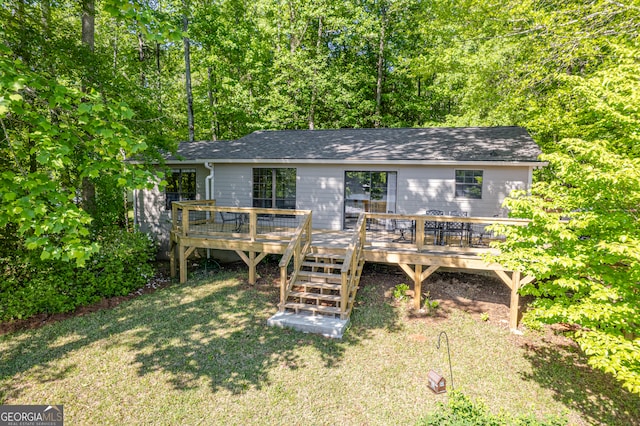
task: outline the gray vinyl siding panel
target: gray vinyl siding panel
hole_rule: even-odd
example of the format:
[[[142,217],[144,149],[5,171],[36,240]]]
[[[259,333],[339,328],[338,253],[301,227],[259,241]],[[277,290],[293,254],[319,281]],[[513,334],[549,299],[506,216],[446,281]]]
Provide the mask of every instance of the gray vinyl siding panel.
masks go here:
[[[296,208],[313,210],[313,228],[318,229],[339,230],[343,227],[344,205],[344,180],[346,171],[384,171],[397,173],[397,199],[395,212],[403,214],[424,214],[427,209],[441,209],[446,213],[455,210],[465,211],[471,216],[492,216],[500,213],[503,200],[513,189],[525,189],[531,173],[529,167],[425,166],[381,166],[322,164],[315,165],[290,163],[285,166],[296,168]],[[248,207],[252,206],[253,167],[279,167],[285,165],[263,164],[215,164],[213,196],[218,206],[229,206]],[[170,213],[164,209],[165,202],[164,193],[157,189],[140,191],[137,202],[138,220],[142,230],[155,236],[162,251],[167,249],[171,222]],[[455,198],[455,170],[483,170],[482,199]],[[182,166],[182,168],[196,168],[198,199],[205,199],[205,181],[210,171],[202,166]]]
[[[214,164],[214,192],[213,197],[216,201],[219,206],[252,207],[252,191],[253,165],[247,164]]]
[[[343,213],[344,181],[344,169],[332,165],[322,166],[297,165],[297,172],[296,199],[297,208],[305,210],[312,210],[313,227],[317,229],[326,229],[337,230],[342,229]]]

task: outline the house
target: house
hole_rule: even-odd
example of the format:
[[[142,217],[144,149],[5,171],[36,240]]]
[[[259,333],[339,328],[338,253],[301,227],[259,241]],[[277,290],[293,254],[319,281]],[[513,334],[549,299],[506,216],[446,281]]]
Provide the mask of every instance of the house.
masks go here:
[[[142,231],[152,234],[160,244],[161,253],[166,255],[171,224],[171,201],[215,199],[218,206],[293,208],[313,211],[313,229],[338,230],[352,228],[361,211],[406,214],[424,214],[427,210],[464,211],[470,216],[492,216],[500,214],[502,202],[512,190],[529,188],[532,181],[532,170],[545,164],[537,159],[541,151],[524,128],[517,127],[468,128],[404,128],[258,131],[236,140],[181,143],[176,154],[166,157],[166,164],[171,171],[166,189],[137,191],[134,195],[135,219]]]

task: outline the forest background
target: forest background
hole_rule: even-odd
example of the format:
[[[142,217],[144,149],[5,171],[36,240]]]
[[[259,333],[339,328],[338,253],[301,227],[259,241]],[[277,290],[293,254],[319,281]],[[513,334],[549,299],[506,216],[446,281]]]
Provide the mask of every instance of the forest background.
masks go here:
[[[295,0],[142,1],[136,0],[5,0],[0,6],[0,253],[5,278],[0,286],[0,320],[7,321],[43,312],[68,311],[102,297],[129,292],[151,273],[145,261],[153,256],[153,247],[146,237],[127,232],[125,190],[152,185],[154,173],[148,165],[123,162],[134,155],[152,162],[182,141],[232,139],[263,129],[311,129],[360,127],[469,126],[516,125],[526,127],[541,147],[549,166],[539,172],[531,192],[514,195],[507,203],[512,215],[533,219],[528,228],[501,230],[509,236],[498,260],[511,268],[535,275],[539,279],[521,291],[538,296],[526,319],[529,326],[558,322],[569,324],[592,365],[616,376],[628,389],[640,394],[640,164],[640,49],[640,6],[636,0],[526,1],[320,0],[314,2]]]

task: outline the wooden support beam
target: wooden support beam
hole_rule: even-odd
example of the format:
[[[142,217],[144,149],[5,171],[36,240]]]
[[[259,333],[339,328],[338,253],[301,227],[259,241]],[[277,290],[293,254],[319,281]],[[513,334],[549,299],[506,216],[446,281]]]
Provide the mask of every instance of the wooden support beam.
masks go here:
[[[520,287],[524,286],[525,285],[529,284],[535,280],[535,277],[533,276],[525,276],[520,282]]]
[[[510,305],[510,310],[509,325],[511,330],[513,331],[517,330],[521,313],[519,304],[520,304],[519,290],[523,283],[528,283],[532,282],[534,278],[528,275],[524,280],[521,280],[521,273],[518,271],[511,272],[510,277],[507,271],[494,270],[494,272],[500,277],[505,284],[509,286],[511,290]]]
[[[414,282],[414,307],[419,310],[421,306],[422,282],[435,272],[441,265],[430,265],[427,269],[423,271],[423,266],[427,265],[417,264],[415,266],[415,270],[411,265],[405,264],[398,264],[401,268]]]
[[[519,298],[520,278],[522,274],[518,271],[514,271],[512,275],[511,297],[510,304],[510,319],[509,323],[511,331],[517,330],[520,315]]]
[[[186,262],[185,249],[183,245],[179,244],[178,246],[179,260],[180,278],[179,280],[181,284],[186,282],[187,280],[187,269]]]
[[[423,281],[425,280],[437,270],[441,266],[437,265],[431,265],[427,270],[422,273],[421,280]]]
[[[198,248],[194,246],[186,249],[185,254],[185,258],[187,258]]]
[[[249,273],[248,282],[251,284],[255,284],[257,280],[256,266],[260,263],[269,252],[258,253],[252,251],[247,255],[245,252],[237,250],[236,252],[249,268]]]
[[[416,280],[417,278],[416,284],[414,288],[414,305],[416,309],[421,309],[422,282],[425,280],[437,270],[441,266],[437,265],[433,265],[429,266],[426,270],[422,271],[422,265],[420,265],[420,275],[416,268]]]
[[[172,279],[176,277],[176,249],[177,245],[173,239],[171,239],[170,242],[169,254],[170,256],[170,275]]]
[[[414,270],[410,265],[402,263],[399,263],[400,268],[412,279],[414,279]]]
[[[423,265],[418,264],[415,265],[414,284],[414,305],[415,309],[419,310],[421,303],[421,293],[422,275],[422,271]]]
[[[510,288],[512,288],[512,277],[507,274],[506,271],[499,270],[495,270],[496,275]]]
[[[257,277],[256,268],[256,261],[255,263],[256,256],[256,252],[251,251],[250,253],[249,251],[249,258],[250,262],[249,267],[249,273],[248,282],[252,285],[256,283],[256,275]]]

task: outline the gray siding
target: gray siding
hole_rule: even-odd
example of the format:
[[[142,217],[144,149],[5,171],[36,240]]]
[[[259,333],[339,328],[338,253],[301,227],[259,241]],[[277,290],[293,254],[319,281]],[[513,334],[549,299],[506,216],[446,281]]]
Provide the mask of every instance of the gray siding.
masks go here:
[[[153,189],[137,191],[137,196],[134,200],[135,204],[136,216],[135,220],[140,230],[152,236],[157,245],[159,258],[168,258],[169,242],[169,234],[172,224],[171,212],[165,208],[166,204],[165,193],[156,186]],[[196,169],[196,199],[205,199],[205,179],[209,172],[203,165],[183,165],[181,166],[171,166],[171,169]]]
[[[253,166],[248,164],[218,164],[214,166],[214,182],[213,197],[216,201],[217,205],[225,206],[248,207],[252,207],[252,190]]]
[[[460,210],[466,211],[471,216],[492,216],[500,213],[503,200],[512,190],[526,188],[531,173],[529,167],[427,166],[374,166],[298,164],[286,164],[297,169],[296,198],[297,208],[313,210],[313,228],[339,230],[343,224],[344,175],[346,171],[376,171],[397,172],[397,193],[396,212],[404,214],[422,214],[428,209],[437,209],[445,211]],[[214,179],[213,196],[218,206],[229,206],[252,207],[252,179],[254,167],[285,167],[286,165],[229,164],[216,164],[214,168]],[[170,212],[165,210],[165,194],[156,189],[140,191],[137,198],[137,220],[142,231],[150,233],[158,242],[160,256],[166,255],[171,224]],[[455,198],[455,169],[483,170],[482,199]],[[182,168],[196,168],[198,199],[205,199],[205,180],[210,171],[203,166],[182,166]]]

